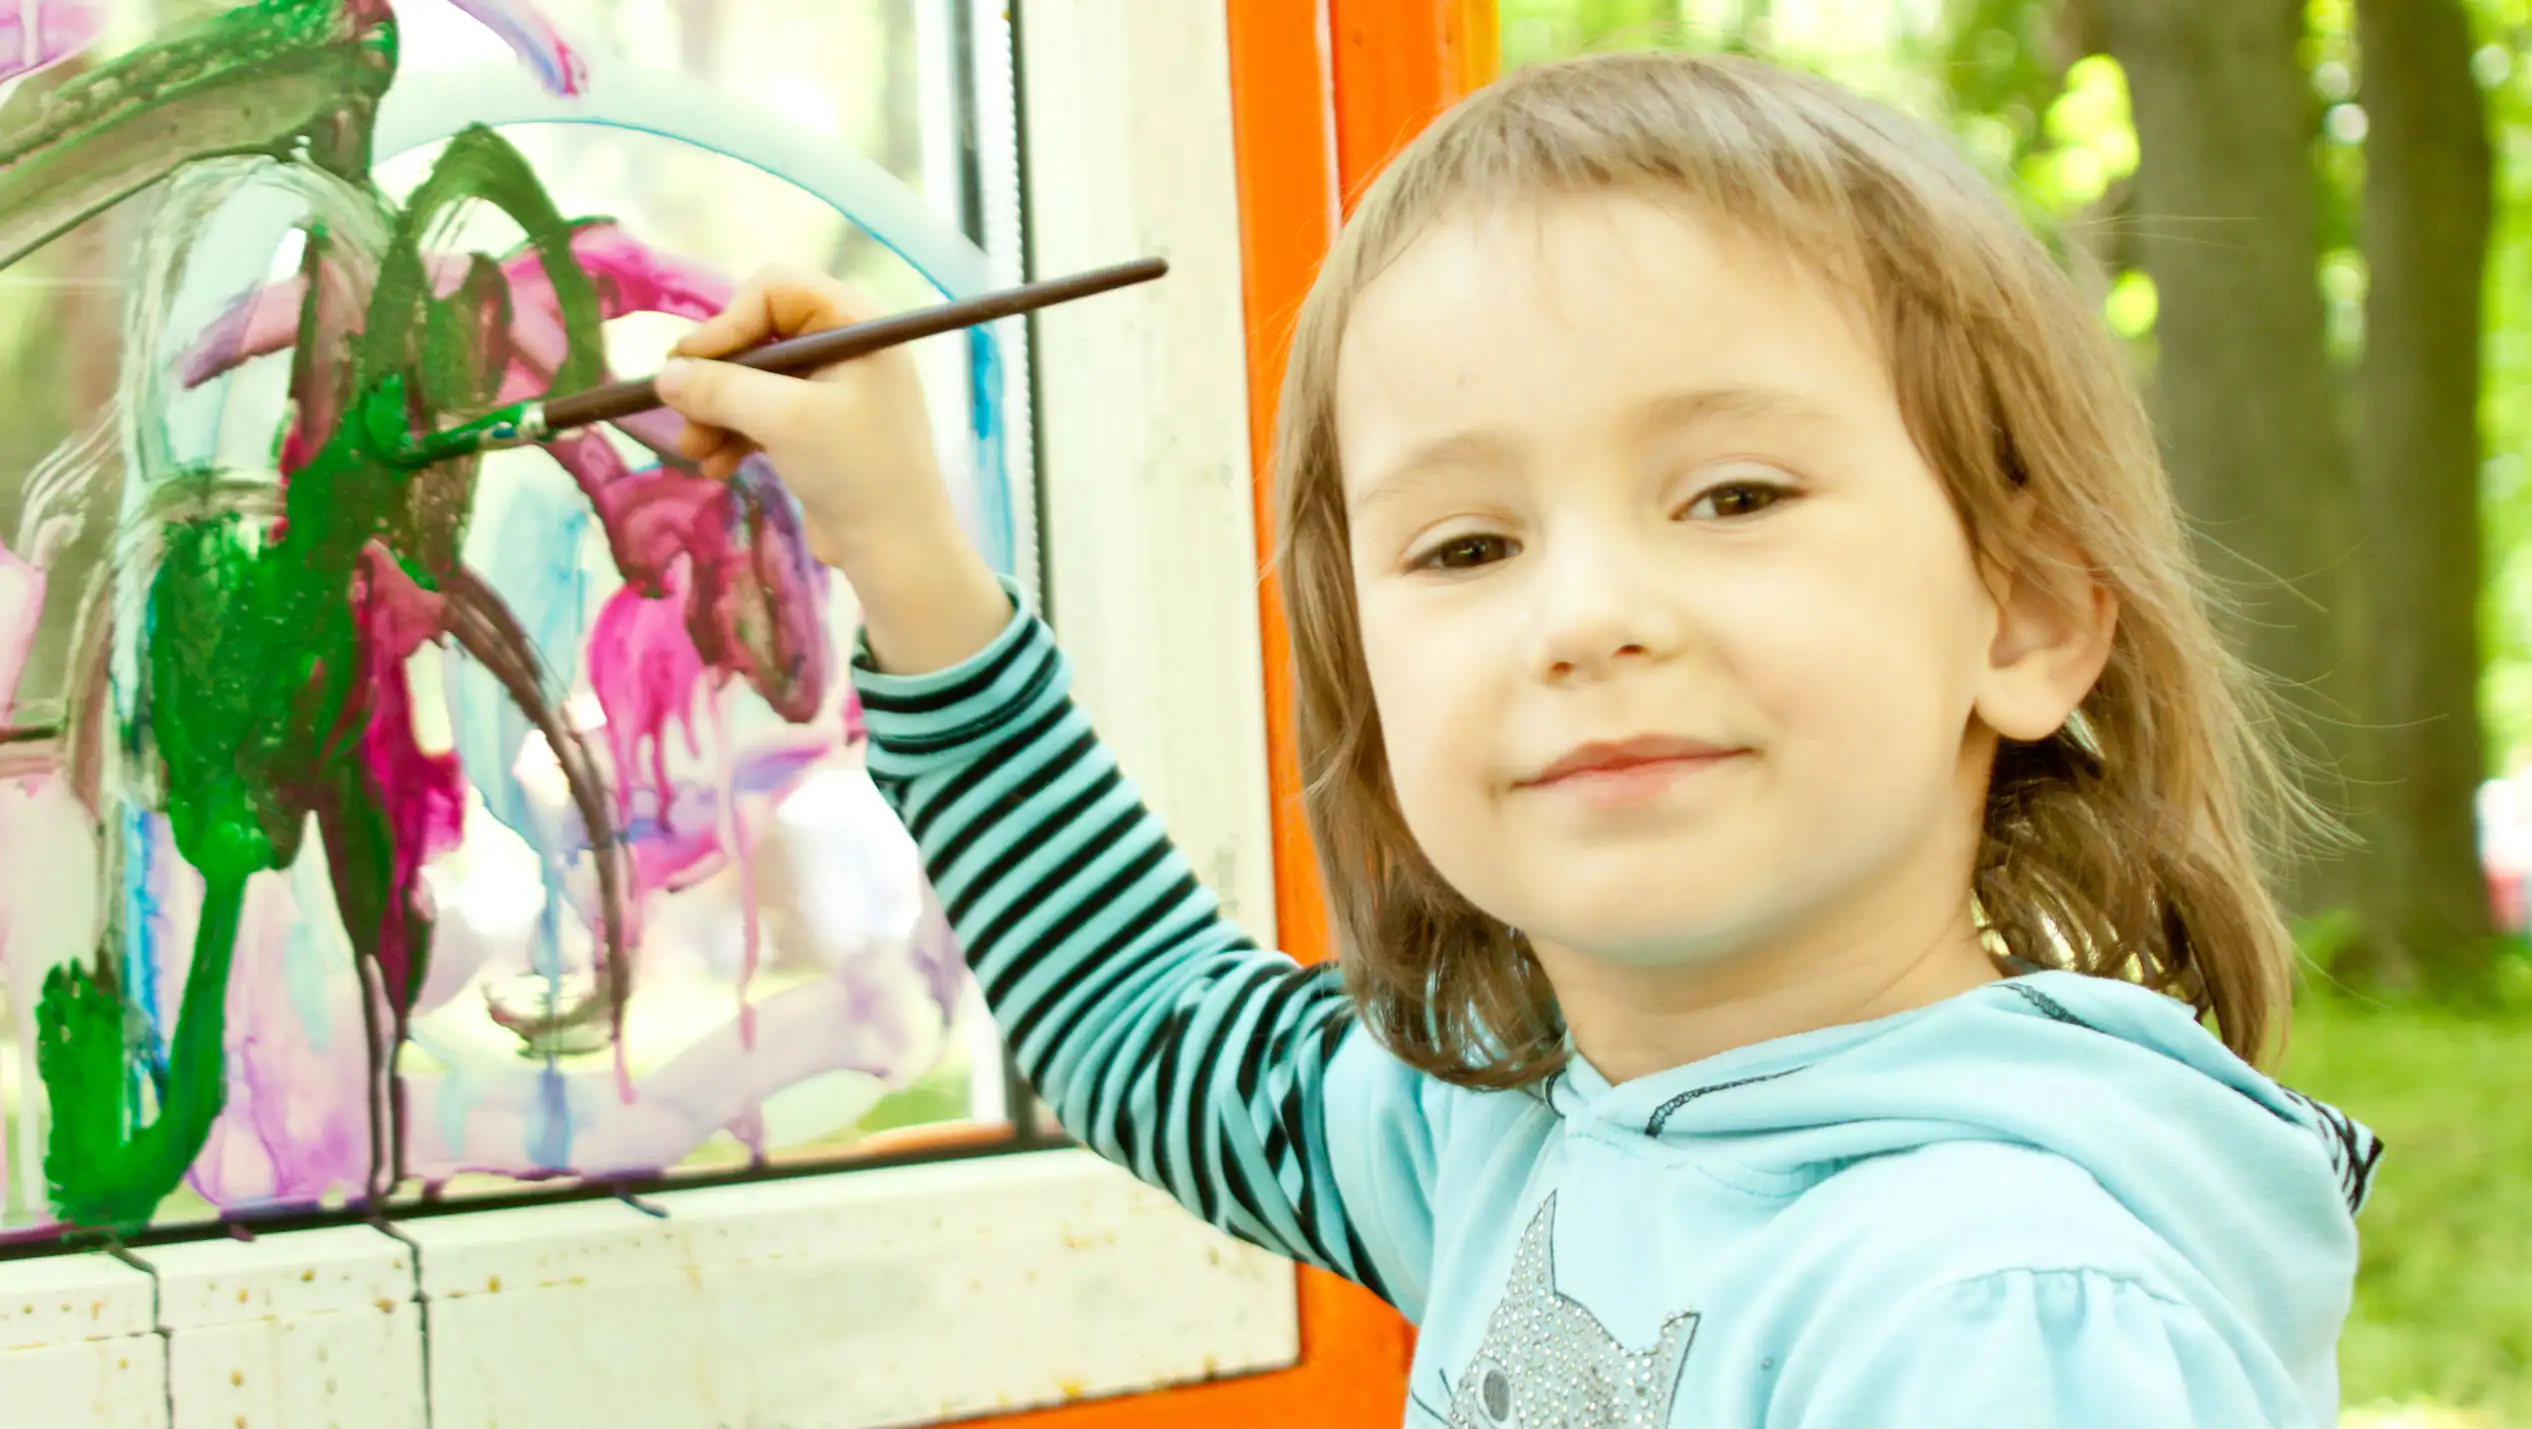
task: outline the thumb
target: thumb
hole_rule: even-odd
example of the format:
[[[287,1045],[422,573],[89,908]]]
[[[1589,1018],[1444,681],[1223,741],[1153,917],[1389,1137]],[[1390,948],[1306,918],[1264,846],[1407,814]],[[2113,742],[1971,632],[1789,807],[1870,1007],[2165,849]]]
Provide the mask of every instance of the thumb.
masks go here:
[[[723,362],[680,358],[663,365],[655,384],[662,402],[692,423],[731,430],[765,447],[797,419],[804,381]]]

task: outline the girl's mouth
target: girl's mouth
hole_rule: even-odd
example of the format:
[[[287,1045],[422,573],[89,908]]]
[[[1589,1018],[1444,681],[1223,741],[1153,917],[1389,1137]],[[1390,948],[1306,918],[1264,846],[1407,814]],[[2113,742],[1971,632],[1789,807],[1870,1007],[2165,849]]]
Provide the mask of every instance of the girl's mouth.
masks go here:
[[[1733,760],[1748,750],[1675,736],[1641,736],[1619,741],[1597,741],[1581,744],[1521,783],[1518,787],[1576,795],[1591,804],[1605,806],[1637,802],[1662,792],[1683,779]]]

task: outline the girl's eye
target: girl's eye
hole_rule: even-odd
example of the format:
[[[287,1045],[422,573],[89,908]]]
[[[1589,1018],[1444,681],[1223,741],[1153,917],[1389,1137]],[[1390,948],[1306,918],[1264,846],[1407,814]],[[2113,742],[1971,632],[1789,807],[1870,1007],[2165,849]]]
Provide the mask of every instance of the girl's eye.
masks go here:
[[[1682,515],[1690,518],[1723,519],[1752,515],[1784,499],[1789,493],[1786,488],[1772,483],[1749,481],[1733,481],[1714,486],[1702,492],[1683,510]]]
[[[1410,568],[1422,570],[1466,570],[1480,567],[1508,558],[1518,548],[1508,537],[1490,534],[1469,534],[1450,538],[1429,548],[1413,559]]]

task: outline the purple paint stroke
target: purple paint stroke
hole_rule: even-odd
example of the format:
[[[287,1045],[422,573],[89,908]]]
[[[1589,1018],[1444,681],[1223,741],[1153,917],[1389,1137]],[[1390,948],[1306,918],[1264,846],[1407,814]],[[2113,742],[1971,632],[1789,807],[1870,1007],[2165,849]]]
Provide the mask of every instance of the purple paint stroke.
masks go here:
[[[585,660],[590,685],[605,717],[618,812],[632,850],[635,886],[631,900],[638,910],[653,891],[683,886],[726,864],[739,874],[744,953],[738,984],[742,1040],[753,1040],[752,1012],[745,1000],[760,945],[750,841],[740,803],[740,761],[721,708],[722,671],[711,672],[690,637],[684,588],[689,565],[681,560],[667,570],[663,589],[654,597],[629,584],[611,596],[592,627]],[[689,759],[705,755],[696,727],[697,700],[708,702],[713,712],[717,798],[701,809],[696,799],[680,800],[681,783],[671,772],[672,743],[681,742]],[[807,763],[788,759],[775,764],[795,779],[806,775]]]
[[[829,637],[825,627],[828,569],[811,554],[799,507],[768,462],[751,455],[726,485],[727,500],[715,510],[725,523],[716,532],[690,532],[690,553],[710,551],[698,557],[699,591],[708,609],[713,642],[700,642],[708,660],[739,674],[786,720],[809,720],[822,704],[832,675]]]
[[[830,943],[837,922],[802,909],[782,912],[834,970],[830,980],[777,993],[751,1008],[755,1039],[734,1018],[637,1081],[625,1102],[610,1069],[565,1074],[575,1168],[588,1176],[654,1170],[680,1161],[717,1129],[747,1138],[756,1099],[820,1072],[847,1069],[869,1075],[888,1088],[904,1086],[934,1060],[965,973],[929,900],[914,935],[867,949]],[[319,1053],[280,1002],[286,939],[263,934],[288,927],[287,887],[258,877],[250,892],[232,995],[231,1105],[190,1178],[194,1189],[223,1208],[307,1205],[334,1187],[359,1187],[367,1166],[366,1080],[356,1038],[341,1038]],[[436,1180],[464,1169],[522,1176],[542,1165],[530,1151],[540,1115],[540,1078],[506,1059],[489,1072],[407,1074],[409,1172]],[[828,875],[841,866],[872,887],[914,883],[909,852],[867,868],[869,831],[828,821],[775,833],[787,865]],[[787,743],[738,757],[733,785],[740,799],[782,798],[834,754],[832,741],[802,732]],[[678,782],[674,828],[703,830],[708,856],[686,860],[671,887],[688,887],[724,865],[713,832],[724,822],[714,792],[687,778]],[[432,960],[482,964],[490,949],[461,946],[477,932],[455,916],[440,922]],[[325,991],[335,1027],[358,1026],[359,989],[347,973],[329,979]],[[647,845],[668,837],[654,821],[638,818],[625,837],[638,867],[654,871],[667,866]],[[460,1135],[451,1143],[431,1107],[456,1096]],[[197,891],[177,901],[188,919]]]
[[[631,878],[627,901],[635,927],[643,926],[651,896],[681,892],[735,865],[743,884],[741,912],[746,924],[747,966],[752,969],[757,940],[751,829],[761,819],[747,805],[780,802],[834,754],[834,729],[801,729],[775,742],[741,750],[716,719],[714,748],[706,749],[695,730],[695,699],[719,700],[684,635],[673,599],[645,599],[628,586],[611,598],[591,634],[587,660],[592,688],[600,703]],[[670,756],[681,743],[689,759],[713,767],[709,777],[677,766]]]
[[[759,1001],[760,1034],[753,1048],[742,1043],[734,1023],[721,1025],[636,1081],[629,1097],[619,1095],[612,1075],[594,1068],[563,1074],[572,1128],[573,1169],[593,1178],[654,1172],[677,1164],[714,1133],[744,1118],[773,1093],[825,1071],[858,1071],[891,1088],[907,1085],[936,1058],[943,1039],[939,1029],[909,1020],[878,987],[848,975],[782,990]],[[473,1171],[515,1175],[535,1162],[527,1150],[536,1090],[533,1079],[504,1076],[468,1099],[454,1139],[429,1115],[413,1118],[407,1161],[410,1173],[433,1181]],[[456,1073],[415,1072],[406,1078],[415,1106],[429,1106]]]
[[[0,94],[11,82],[69,59],[94,43],[103,29],[103,6],[83,0],[0,0]]]
[[[833,741],[826,732],[800,734],[783,743],[749,749],[727,758],[731,773],[725,787],[691,778],[674,778],[669,797],[669,817],[636,814],[621,835],[631,852],[640,894],[675,893],[696,885],[722,871],[727,856],[721,828],[727,808],[744,815],[748,802],[781,803],[833,753]]]
[[[32,648],[44,602],[47,579],[43,562],[22,558],[0,544],[0,727],[8,724],[15,702],[15,693]]]
[[[609,442],[595,435],[571,435],[544,446],[587,493],[605,531],[615,563],[629,583],[660,592],[680,558],[692,573],[683,608],[686,629],[705,665],[743,678],[781,717],[798,723],[814,717],[833,679],[825,616],[828,574],[809,552],[796,506],[768,465],[753,457],[725,484],[670,467],[630,468]]]
[[[294,926],[307,917],[286,875],[263,872],[250,879],[229,986],[224,1052],[229,1082],[227,1105],[187,1176],[193,1190],[221,1209],[313,1207],[337,1190],[359,1192],[369,1180],[374,1104],[367,1052],[360,1037],[335,1035],[320,1048],[289,1004],[290,943]],[[331,1027],[361,1028],[360,998],[366,995],[347,955],[325,960],[324,1000]]]
[[[739,1032],[742,1044],[753,1050],[755,1035],[754,1009],[748,994],[761,961],[762,935],[754,851],[746,819],[742,818],[733,765],[725,759],[721,767],[722,783],[719,814],[721,837],[739,881],[738,900],[742,917],[742,961],[735,988]],[[708,692],[716,738],[724,749],[734,748],[727,711],[718,688]],[[760,1160],[763,1154],[762,1116],[750,1116],[740,1137]]]
[[[188,391],[248,361],[290,349],[296,339],[308,289],[308,278],[304,272],[286,279],[262,284],[230,303],[178,357],[174,366],[178,383]],[[365,296],[349,271],[340,263],[322,261],[315,265],[324,283],[329,310],[359,312]],[[463,260],[447,260],[462,278]]]
[[[636,471],[602,435],[590,432],[570,433],[542,445],[542,449],[571,475],[591,503],[607,539],[613,563],[626,581],[652,594],[664,592],[672,567],[686,563],[689,533],[705,520],[708,509],[721,498],[719,484],[674,468],[646,467]]]
[[[453,0],[454,5],[500,37],[530,68],[542,86],[553,94],[568,96],[580,93],[587,82],[586,60],[564,40],[550,20],[537,7],[522,0]]]
[[[927,881],[923,886],[923,910],[909,951],[931,997],[945,1018],[955,1017],[962,994],[972,975],[945,910]]]
[[[570,247],[595,286],[602,321],[642,311],[701,320],[725,306],[733,290],[729,282],[708,267],[663,255],[606,221],[589,221],[575,229]],[[231,303],[177,360],[178,380],[189,389],[248,360],[285,350],[294,343],[307,284],[304,274],[258,286]],[[499,268],[511,287],[513,318],[508,343],[540,373],[549,376],[568,346],[557,300],[536,253],[527,249],[503,260]],[[430,254],[423,259],[435,296],[451,297],[463,282],[471,264],[470,255]],[[357,294],[339,264],[323,264],[328,289]],[[502,396],[501,401],[523,400],[543,389],[535,387]]]

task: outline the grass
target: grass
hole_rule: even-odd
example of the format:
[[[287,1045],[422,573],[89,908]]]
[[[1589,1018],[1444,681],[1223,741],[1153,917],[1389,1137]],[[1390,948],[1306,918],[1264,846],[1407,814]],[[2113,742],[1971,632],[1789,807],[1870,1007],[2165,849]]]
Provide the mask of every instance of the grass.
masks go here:
[[[2371,1199],[2359,1220],[2361,1255],[2355,1305],[2341,1343],[2343,1423],[2387,1429],[2489,1429],[2532,1425],[2532,1008],[2467,1013],[2424,1005],[2372,1003],[2342,994],[2308,995],[2299,1005],[2282,1080],[2344,1109],[2383,1136],[2387,1149]]]

